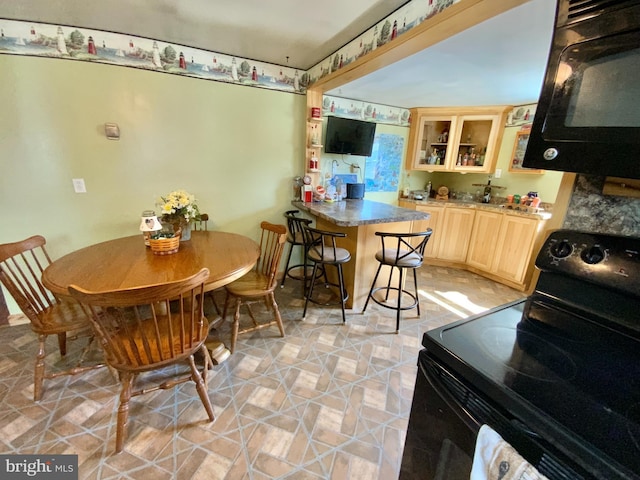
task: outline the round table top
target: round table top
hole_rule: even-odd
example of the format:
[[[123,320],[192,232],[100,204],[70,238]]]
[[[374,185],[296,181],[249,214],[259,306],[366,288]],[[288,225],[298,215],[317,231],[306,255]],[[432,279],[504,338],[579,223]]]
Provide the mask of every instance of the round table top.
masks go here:
[[[219,288],[239,278],[252,269],[260,255],[259,246],[254,240],[242,235],[224,232],[204,231],[192,231],[191,240],[181,242],[177,253],[169,255],[154,255],[149,247],[145,247],[143,236],[138,235],[111,240],[97,244],[72,252],[56,260],[47,267],[43,274],[43,284],[56,295],[68,296],[67,286],[74,284],[90,291],[104,291],[138,287],[179,280],[189,277],[205,267],[209,269],[210,275],[205,287],[207,291]]]

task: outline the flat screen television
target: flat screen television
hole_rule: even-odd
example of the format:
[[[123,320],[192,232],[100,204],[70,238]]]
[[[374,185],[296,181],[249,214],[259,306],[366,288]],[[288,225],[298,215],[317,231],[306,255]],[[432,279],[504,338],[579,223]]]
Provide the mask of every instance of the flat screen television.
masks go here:
[[[376,123],[333,116],[329,116],[327,122],[325,144],[324,149],[326,153],[349,154],[369,157],[371,156],[376,127]]]

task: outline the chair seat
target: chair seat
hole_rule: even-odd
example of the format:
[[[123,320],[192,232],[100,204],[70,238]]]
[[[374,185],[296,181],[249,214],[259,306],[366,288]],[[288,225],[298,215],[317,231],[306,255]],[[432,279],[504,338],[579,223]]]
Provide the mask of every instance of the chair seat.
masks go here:
[[[239,279],[225,286],[225,288],[231,295],[249,297],[254,296],[256,297],[265,296],[270,292],[275,290],[276,283],[270,286],[270,278],[260,272],[252,270]]]
[[[403,268],[417,268],[421,266],[423,262],[423,257],[415,252],[410,252],[406,250],[385,249],[377,252],[375,256],[377,261],[386,265],[391,265]]]
[[[169,336],[161,336],[159,344],[150,344],[146,339],[154,337],[157,324],[167,325],[167,316],[157,316],[155,321],[150,318],[141,320],[139,324],[120,331],[109,339],[117,352],[108,352],[107,362],[114,368],[133,372],[143,372],[160,368],[164,362],[171,364],[186,358],[196,349],[205,342],[209,331],[207,319],[205,317],[198,331],[190,332],[186,331],[181,335],[175,335],[170,343]],[[183,319],[174,312],[171,316],[171,330],[178,333],[183,329]],[[114,358],[118,353],[121,358]]]
[[[31,327],[34,332],[39,334],[52,335],[77,330],[82,330],[92,328],[80,305],[76,302],[65,302],[63,301],[45,309],[38,315],[39,326],[32,320]]]
[[[294,245],[304,245],[304,236],[302,232],[297,231],[287,237],[287,242]]]
[[[343,248],[335,248],[335,250],[330,248],[324,248],[324,256],[319,247],[312,247],[308,253],[308,258],[314,262],[321,263],[344,263],[350,260],[351,256],[350,252]]]

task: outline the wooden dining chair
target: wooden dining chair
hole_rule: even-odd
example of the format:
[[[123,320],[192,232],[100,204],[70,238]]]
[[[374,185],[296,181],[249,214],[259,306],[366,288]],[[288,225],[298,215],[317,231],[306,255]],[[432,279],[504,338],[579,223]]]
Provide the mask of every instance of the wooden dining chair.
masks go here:
[[[204,283],[209,276],[209,270],[204,268],[197,273],[183,280],[144,287],[103,292],[90,292],[73,285],[69,287],[70,294],[80,302],[93,325],[105,351],[107,363],[119,373],[121,384],[120,401],[118,410],[115,453],[123,451],[127,425],[130,398],[159,389],[168,389],[191,380],[195,383],[197,392],[211,422],[215,419],[207,388],[207,374],[212,362],[205,344],[209,329],[208,321],[203,313]],[[134,383],[140,374],[151,371],[158,371],[152,378],[157,385],[134,389]],[[181,363],[187,363],[191,372],[188,376],[165,367]],[[194,357],[196,353],[203,359],[200,369],[196,364]]]
[[[193,223],[193,231],[208,231],[208,225],[209,215],[203,212]],[[218,291],[222,291],[224,289],[220,288],[218,289],[206,292],[206,295],[211,301],[218,316],[221,316],[221,311],[214,294]]]
[[[0,245],[0,280],[23,313],[30,321],[31,328],[38,336],[38,349],[36,355],[34,374],[34,401],[38,401],[42,398],[44,379],[50,379],[65,375],[74,375],[104,366],[103,363],[84,364],[84,361],[94,339],[90,323],[76,301],[56,298],[42,283],[41,279],[43,271],[52,262],[45,248],[46,238],[37,234],[22,241]],[[57,335],[60,356],[66,356],[68,339],[77,339],[82,336],[89,339],[77,362],[67,368],[49,371],[45,369],[46,341],[49,335]]]
[[[284,329],[280,313],[275,298],[274,292],[277,285],[277,272],[286,240],[287,230],[285,225],[278,225],[263,221],[260,225],[262,229],[260,247],[261,254],[253,270],[249,272],[239,279],[225,286],[227,294],[222,317],[226,318],[227,310],[231,300],[235,298],[235,313],[232,328],[230,351],[234,352],[238,334],[247,333],[276,324],[284,338]],[[266,308],[273,310],[273,320],[266,323],[258,323],[249,304],[260,300],[264,301]],[[240,308],[244,303],[252,320],[252,324],[240,329]]]
[[[208,214],[204,213],[200,214],[199,218],[194,221],[193,223],[193,227],[194,231],[207,231],[209,218]]]

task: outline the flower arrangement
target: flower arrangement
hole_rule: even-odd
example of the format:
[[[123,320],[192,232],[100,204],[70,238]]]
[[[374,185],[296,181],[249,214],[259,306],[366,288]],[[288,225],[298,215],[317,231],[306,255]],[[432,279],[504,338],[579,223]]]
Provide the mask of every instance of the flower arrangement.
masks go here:
[[[160,197],[157,204],[160,208],[161,212],[162,220],[168,223],[179,223],[184,225],[200,218],[200,213],[194,196],[183,190],[175,190],[164,196]]]

